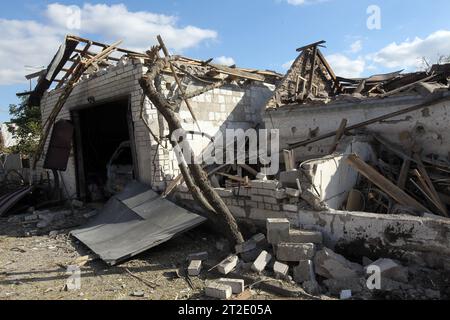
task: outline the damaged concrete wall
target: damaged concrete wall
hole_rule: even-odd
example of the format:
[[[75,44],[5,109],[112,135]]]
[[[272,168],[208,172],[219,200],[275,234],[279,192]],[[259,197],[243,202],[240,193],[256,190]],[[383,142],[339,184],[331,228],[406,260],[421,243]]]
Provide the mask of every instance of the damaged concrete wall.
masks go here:
[[[425,100],[422,96],[412,95],[406,95],[382,99],[370,99],[347,102],[343,101],[336,101],[325,105],[313,106],[303,105],[287,106],[274,110],[267,110],[263,120],[267,128],[279,128],[282,147],[286,148],[287,144],[304,140],[337,130],[343,118],[347,119],[349,126],[421,103]],[[433,153],[448,158],[448,146],[450,142],[449,118],[450,114],[450,102],[445,102],[414,112],[393,118],[367,127],[367,130],[377,133],[394,143],[405,146],[414,140],[424,147],[425,154]],[[308,146],[296,149],[296,154],[299,159],[326,155],[334,139],[330,138]]]
[[[370,258],[376,258],[381,256],[394,258],[431,267],[450,268],[450,219],[437,219],[416,217],[404,215],[382,215],[378,214],[336,211],[324,212],[301,211],[294,217],[291,213],[288,217],[295,226],[323,232],[325,246],[342,251],[351,256],[366,256]]]
[[[320,199],[326,203],[331,209],[341,209],[343,203],[347,200],[349,192],[353,189],[358,179],[359,174],[345,161],[348,154],[355,153],[361,158],[366,161],[375,160],[375,153],[367,140],[362,137],[345,139],[350,143],[342,143],[343,147],[338,150],[338,154],[319,159],[306,161],[302,164],[302,168],[310,167],[312,172],[313,182],[319,193]]]

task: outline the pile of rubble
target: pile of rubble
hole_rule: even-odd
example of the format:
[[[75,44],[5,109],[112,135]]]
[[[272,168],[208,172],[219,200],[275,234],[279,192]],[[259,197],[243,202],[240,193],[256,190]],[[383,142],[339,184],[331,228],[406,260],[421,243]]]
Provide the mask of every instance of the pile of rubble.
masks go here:
[[[221,299],[230,299],[233,294],[242,294],[246,288],[251,287],[255,284],[245,283],[247,279],[246,275],[255,274],[266,277],[263,281],[278,280],[292,285],[296,284],[312,297],[319,297],[323,295],[345,299],[355,298],[360,299],[396,298],[411,299],[441,299],[441,294],[438,288],[433,289],[422,286],[416,273],[425,271],[417,267],[405,267],[395,260],[384,258],[374,261],[364,257],[361,264],[350,261],[343,256],[324,246],[322,233],[317,231],[292,229],[287,219],[266,219],[267,237],[263,234],[257,234],[244,243],[235,246],[235,253],[229,256],[208,271],[215,269],[223,276],[228,277],[205,282],[205,295],[212,298]],[[199,276],[202,272],[202,267],[208,259],[208,252],[192,254],[188,256],[188,275],[192,277]],[[375,278],[373,269],[380,272],[380,279]]]
[[[74,200],[70,209],[62,208],[53,208],[50,210],[36,210],[32,207],[27,213],[11,216],[8,220],[9,223],[19,225],[21,234],[25,236],[56,235],[62,230],[70,229],[85,224],[90,219],[97,215],[97,210],[85,207],[83,203]]]

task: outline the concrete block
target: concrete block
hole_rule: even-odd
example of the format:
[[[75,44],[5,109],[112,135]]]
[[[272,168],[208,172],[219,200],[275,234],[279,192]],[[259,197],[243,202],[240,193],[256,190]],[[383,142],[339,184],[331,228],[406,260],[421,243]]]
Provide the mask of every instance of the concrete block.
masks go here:
[[[304,260],[309,260],[313,258],[315,253],[315,248],[314,244],[310,243],[279,243],[277,246],[277,258],[282,261],[291,262],[296,262]]]
[[[289,239],[290,223],[288,219],[267,219],[266,223],[267,233],[267,239],[270,244],[274,244],[275,245],[281,242],[285,242],[290,240]]]
[[[380,268],[381,273],[382,277],[385,277],[397,281],[405,283],[409,282],[408,281],[408,268],[402,266],[393,260],[391,259],[384,259],[382,258],[372,263],[365,268],[365,272],[370,266],[376,266]]]
[[[286,188],[286,192],[287,196],[295,198],[299,198],[300,196],[300,191],[297,189],[290,188]]]
[[[337,279],[354,278],[358,278],[363,272],[363,267],[357,263],[353,263],[349,261],[344,257],[334,252],[331,249],[325,248],[315,254],[314,260],[315,270],[317,274],[322,276],[328,279]]]
[[[208,260],[208,252],[201,252],[197,253],[189,254],[187,258],[187,261],[192,262],[190,261],[197,260],[204,261]]]
[[[190,276],[197,276],[200,274],[202,266],[202,261],[200,260],[192,260],[189,265],[188,270],[189,277]]]
[[[232,294],[232,287],[228,285],[222,284],[215,282],[209,282],[205,288],[205,292],[206,296],[213,298],[227,300],[231,298]]]
[[[289,270],[289,266],[280,262],[276,261],[274,264],[273,269],[276,277],[279,278],[285,278],[288,274]]]
[[[322,244],[323,240],[322,233],[317,231],[294,230],[290,230],[289,235],[289,242],[294,243],[307,243]]]
[[[262,220],[266,221],[269,218],[280,218],[284,217],[284,214],[276,211],[270,210],[266,210],[263,208],[258,208],[260,207],[256,208],[251,208],[249,218],[255,220]]]
[[[306,281],[315,281],[315,275],[314,271],[313,262],[312,260],[303,260],[299,262],[299,265],[294,268],[294,280],[295,282],[300,284]]]
[[[244,280],[240,279],[232,279],[222,278],[217,281],[220,284],[222,284],[230,286],[232,289],[232,293],[235,294],[239,294],[243,292],[244,290],[244,284],[245,286]]]
[[[261,181],[261,182],[260,186],[264,189],[273,190],[275,190],[281,187],[281,183],[279,181],[275,180],[267,180],[265,181]]]
[[[239,260],[238,256],[234,255],[231,255],[225,259],[218,265],[217,270],[221,273],[225,275],[226,275],[232,271],[237,265]]]
[[[258,258],[255,260],[252,266],[252,270],[259,273],[263,271],[272,258],[272,256],[266,251],[262,251]]]

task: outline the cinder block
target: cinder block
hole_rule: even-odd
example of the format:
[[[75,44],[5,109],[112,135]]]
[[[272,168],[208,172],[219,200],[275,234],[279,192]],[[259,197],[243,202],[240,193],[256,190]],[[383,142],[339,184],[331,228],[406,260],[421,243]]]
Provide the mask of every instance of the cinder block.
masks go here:
[[[294,230],[290,230],[289,237],[289,242],[294,243],[307,243],[322,244],[323,240],[322,233],[317,231]]]
[[[217,281],[220,284],[222,284],[230,286],[232,289],[232,293],[235,294],[239,294],[243,292],[244,290],[244,284],[245,286],[244,280],[240,279],[232,279],[222,278]]]
[[[274,264],[273,269],[276,277],[281,278],[285,278],[288,274],[289,270],[289,266],[280,262],[276,261]]]
[[[214,282],[209,282],[205,288],[205,292],[206,296],[218,299],[223,299],[227,300],[231,298],[232,294],[232,287],[228,285],[218,283]]]
[[[255,260],[252,266],[252,270],[259,273],[263,271],[272,258],[272,256],[266,251],[262,251],[258,258]]]
[[[315,281],[315,275],[312,260],[303,260],[299,262],[299,265],[294,268],[294,280],[295,282],[300,284],[307,281]]]
[[[200,260],[192,260],[188,268],[188,272],[189,276],[197,276],[200,274],[202,266],[202,261]]]
[[[309,260],[313,259],[315,252],[315,247],[313,243],[279,243],[277,246],[277,258],[282,261],[291,262],[296,262],[304,260]]]
[[[275,190],[281,187],[281,183],[279,181],[275,180],[268,180],[264,181],[261,181],[261,182],[260,186],[264,189]]]
[[[225,275],[226,275],[232,271],[237,265],[239,260],[238,256],[234,255],[231,255],[224,260],[218,265],[217,270],[221,273]]]
[[[274,244],[275,245],[281,242],[285,242],[289,241],[289,236],[290,224],[289,220],[285,219],[267,219],[266,223],[267,233],[267,239],[270,244]]]

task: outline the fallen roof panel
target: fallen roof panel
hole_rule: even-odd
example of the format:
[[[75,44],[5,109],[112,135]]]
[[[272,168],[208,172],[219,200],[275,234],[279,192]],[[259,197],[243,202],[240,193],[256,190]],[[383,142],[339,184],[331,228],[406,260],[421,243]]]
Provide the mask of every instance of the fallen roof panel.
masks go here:
[[[178,234],[193,228],[203,223],[206,219],[182,208],[167,200],[163,199],[149,187],[137,182],[133,182],[125,188],[124,192],[112,198],[105,206],[94,221],[82,229],[73,231],[71,234],[86,245],[109,265],[115,265],[121,262],[171,239]]]

